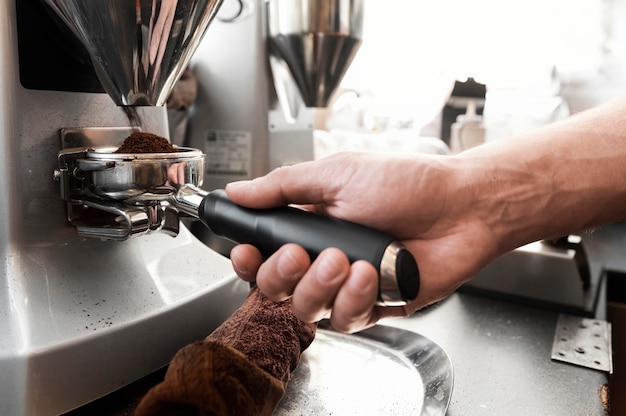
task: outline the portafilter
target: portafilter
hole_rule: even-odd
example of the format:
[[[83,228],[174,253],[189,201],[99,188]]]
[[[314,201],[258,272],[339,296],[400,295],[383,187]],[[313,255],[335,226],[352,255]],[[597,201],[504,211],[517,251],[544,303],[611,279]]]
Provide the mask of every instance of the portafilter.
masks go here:
[[[188,216],[198,219],[216,234],[235,242],[251,244],[257,247],[264,256],[269,256],[285,244],[294,243],[304,247],[313,259],[326,248],[334,247],[343,251],[351,261],[366,260],[378,270],[380,286],[378,303],[382,305],[403,305],[416,298],[419,290],[420,278],[418,267],[411,253],[390,235],[358,224],[288,206],[268,209],[251,209],[234,204],[223,190],[206,191],[201,189],[205,155],[198,149],[182,147],[171,153],[114,153],[115,148],[84,148],[66,149],[59,153],[59,169],[55,176],[61,181],[62,197],[75,207],[89,207],[112,214],[113,220],[109,223],[93,216],[76,215],[71,221],[81,223],[83,234],[103,238],[124,239],[136,233],[123,231],[119,234],[114,226],[125,222],[131,230],[135,220],[141,232],[162,229],[164,222],[171,234],[176,234],[179,216]]]

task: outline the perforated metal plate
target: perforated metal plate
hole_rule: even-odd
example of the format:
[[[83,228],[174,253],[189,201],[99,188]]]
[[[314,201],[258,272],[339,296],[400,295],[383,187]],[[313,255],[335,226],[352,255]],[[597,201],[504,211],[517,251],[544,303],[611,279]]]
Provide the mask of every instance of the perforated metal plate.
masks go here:
[[[611,323],[604,321],[561,314],[558,319],[552,351],[551,359],[612,373]]]

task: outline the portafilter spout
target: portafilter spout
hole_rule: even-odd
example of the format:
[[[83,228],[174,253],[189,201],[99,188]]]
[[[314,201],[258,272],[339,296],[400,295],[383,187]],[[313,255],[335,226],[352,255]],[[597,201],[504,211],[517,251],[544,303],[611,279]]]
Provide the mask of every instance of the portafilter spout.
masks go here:
[[[103,0],[95,1],[75,0],[44,0],[76,35],[88,51],[101,84],[118,106],[157,106],[164,105],[174,85],[182,74],[223,0]]]

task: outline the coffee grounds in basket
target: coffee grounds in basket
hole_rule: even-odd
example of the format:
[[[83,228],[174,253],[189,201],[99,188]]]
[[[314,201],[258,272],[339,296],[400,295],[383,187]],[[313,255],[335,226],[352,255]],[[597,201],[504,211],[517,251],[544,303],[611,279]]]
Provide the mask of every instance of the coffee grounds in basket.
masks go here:
[[[179,151],[166,138],[151,133],[141,132],[134,132],[126,138],[122,144],[114,153],[170,153]]]

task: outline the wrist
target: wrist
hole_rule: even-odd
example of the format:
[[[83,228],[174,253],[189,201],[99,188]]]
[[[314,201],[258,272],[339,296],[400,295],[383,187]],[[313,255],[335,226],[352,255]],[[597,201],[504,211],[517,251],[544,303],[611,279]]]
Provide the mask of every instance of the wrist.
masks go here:
[[[559,237],[571,233],[577,233],[596,226],[626,219],[626,183],[623,172],[626,161],[626,151],[621,134],[616,132],[607,121],[592,123],[583,115],[538,130],[520,137],[500,140],[458,155],[463,169],[468,176],[469,187],[474,193],[470,196],[478,201],[483,220],[492,228],[500,246],[504,251],[539,239]]]
[[[554,184],[550,180],[554,177],[549,171],[554,164],[545,159],[539,158],[535,160],[525,159],[523,155],[509,149],[505,143],[493,143],[459,155],[456,169],[461,179],[463,190],[466,194],[463,199],[469,201],[465,211],[474,216],[472,220],[482,225],[495,244],[496,255],[502,254],[517,247],[542,238],[556,230],[551,230],[551,226],[555,225],[546,211],[554,208],[555,199]]]

